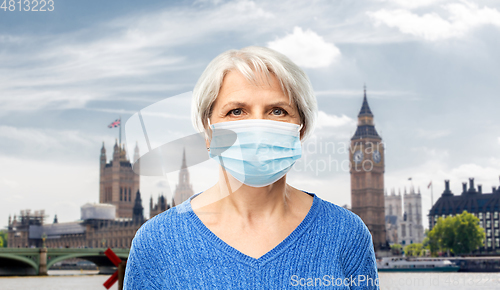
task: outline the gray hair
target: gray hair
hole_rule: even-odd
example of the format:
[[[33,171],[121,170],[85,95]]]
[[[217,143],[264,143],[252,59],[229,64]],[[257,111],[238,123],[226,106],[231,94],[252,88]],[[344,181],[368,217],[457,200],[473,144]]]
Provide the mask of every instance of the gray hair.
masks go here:
[[[219,55],[211,61],[200,77],[193,90],[192,117],[193,126],[200,132],[205,132],[207,137],[208,121],[212,112],[212,107],[219,93],[224,77],[229,71],[237,70],[245,76],[249,81],[256,82],[256,71],[264,73],[269,81],[271,73],[275,75],[279,82],[283,91],[297,106],[302,126],[301,133],[304,141],[312,133],[317,115],[317,103],[312,86],[308,77],[304,71],[283,54],[268,48],[255,46],[251,46],[238,50],[229,50]]]

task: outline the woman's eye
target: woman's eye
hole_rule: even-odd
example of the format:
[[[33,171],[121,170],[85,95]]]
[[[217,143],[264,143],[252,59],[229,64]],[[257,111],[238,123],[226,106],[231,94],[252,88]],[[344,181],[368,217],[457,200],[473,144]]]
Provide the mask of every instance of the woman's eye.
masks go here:
[[[284,110],[279,108],[276,108],[272,110],[272,114],[275,115],[283,115],[287,112],[285,111]]]
[[[229,110],[229,114],[231,114],[237,116],[241,115],[242,114],[242,110],[240,109],[234,109],[230,111]]]

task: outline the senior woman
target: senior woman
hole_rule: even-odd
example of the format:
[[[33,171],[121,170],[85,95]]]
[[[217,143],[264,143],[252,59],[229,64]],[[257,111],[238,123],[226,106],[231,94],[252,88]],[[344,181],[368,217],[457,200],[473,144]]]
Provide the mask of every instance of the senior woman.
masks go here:
[[[193,91],[193,123],[200,132],[205,132],[208,155],[219,163],[219,180],[213,187],[194,195],[181,204],[149,220],[138,231],[132,243],[125,276],[125,289],[290,289],[306,286],[327,287],[350,289],[378,289],[378,278],[371,234],[360,218],[352,212],[319,198],[316,194],[297,189],[286,183],[286,174],[301,155],[301,144],[312,132],[317,111],[316,100],[309,80],[305,73],[286,56],[265,47],[248,47],[240,50],[229,50],[216,57],[203,72]]]

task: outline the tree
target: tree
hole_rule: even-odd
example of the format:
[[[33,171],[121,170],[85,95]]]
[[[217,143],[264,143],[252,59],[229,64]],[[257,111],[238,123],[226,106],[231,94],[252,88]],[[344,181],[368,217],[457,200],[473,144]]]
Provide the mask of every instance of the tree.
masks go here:
[[[484,229],[479,226],[479,219],[473,215],[468,213],[465,210],[463,213],[454,217],[453,224],[454,231],[456,237],[452,245],[452,249],[453,253],[458,254],[467,254],[471,252],[483,244],[483,240],[485,239],[485,234]]]
[[[409,257],[417,257],[423,255],[423,245],[420,243],[413,243],[406,246],[405,247],[404,252],[405,250],[405,255]]]
[[[479,219],[466,211],[456,216],[449,216],[445,218],[439,217],[437,223],[431,231],[427,231],[427,237],[424,241],[424,243],[434,256],[439,251],[441,251],[456,254],[466,254],[471,252],[480,246],[481,246],[485,237],[484,229],[479,226]]]
[[[3,247],[7,247],[7,241],[8,241],[7,237],[7,233],[4,231],[0,231],[0,248]]]
[[[403,247],[399,244],[394,244],[390,246],[391,248],[392,254],[395,255],[401,255],[401,254]]]
[[[425,248],[430,250],[432,256],[437,256],[437,252],[439,251],[439,240],[438,233],[437,231],[433,231],[425,230],[425,237],[423,242],[422,242]]]

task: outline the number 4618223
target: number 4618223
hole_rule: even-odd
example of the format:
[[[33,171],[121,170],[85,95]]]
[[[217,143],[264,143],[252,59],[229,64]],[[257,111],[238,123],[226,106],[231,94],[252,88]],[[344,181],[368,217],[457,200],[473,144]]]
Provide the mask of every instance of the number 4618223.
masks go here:
[[[47,11],[54,11],[54,4],[55,4],[53,0],[15,0],[4,0],[1,5],[0,8],[6,11],[42,11],[40,12]]]

